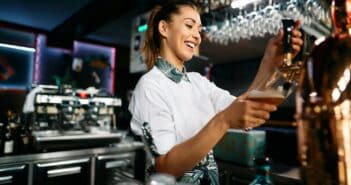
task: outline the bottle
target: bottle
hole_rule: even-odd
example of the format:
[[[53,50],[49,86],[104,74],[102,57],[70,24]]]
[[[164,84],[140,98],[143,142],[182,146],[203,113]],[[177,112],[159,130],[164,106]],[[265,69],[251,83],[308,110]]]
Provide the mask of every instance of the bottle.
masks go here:
[[[295,22],[290,19],[284,19],[282,20],[284,31],[283,47],[284,55],[284,59],[282,65],[276,68],[273,74],[268,76],[263,79],[261,84],[259,84],[257,88],[248,94],[248,98],[252,100],[270,103],[278,105],[281,103],[296,89],[297,85],[298,78],[300,75],[301,68],[302,66],[302,62],[293,62],[293,55],[292,40],[291,40]]]
[[[255,170],[255,176],[254,180],[248,185],[272,185],[274,184],[270,175],[271,175],[271,168],[270,164],[271,162],[270,158],[266,157],[264,158],[258,158],[254,160],[256,169]]]
[[[30,152],[31,147],[33,140],[32,140],[33,138],[32,133],[32,129],[31,125],[25,122],[24,123],[23,125],[22,125],[20,134],[21,142],[23,145],[21,153],[23,153],[25,154]]]
[[[23,143],[21,137],[21,126],[22,128],[21,120],[21,116],[20,114],[13,111],[8,111],[8,128],[9,136],[13,141],[12,152],[8,152],[14,154],[18,154],[22,153],[23,147]],[[10,149],[9,147],[8,149]],[[6,137],[6,134],[5,135]]]
[[[13,154],[14,150],[14,139],[12,137],[10,129],[10,126],[8,125],[5,130],[4,145],[3,150],[3,154],[5,155],[9,155]]]
[[[5,135],[5,130],[4,123],[0,122],[0,156],[4,155],[3,154],[4,149]]]
[[[324,185],[351,185],[351,119],[351,34],[350,30],[351,26],[351,0],[333,0],[331,4],[331,10],[333,25],[333,31],[330,37],[316,40],[315,45],[306,63],[304,71],[301,76],[296,97],[296,113],[298,140],[298,154],[301,167],[300,169],[303,184],[308,185],[313,185],[317,184]]]

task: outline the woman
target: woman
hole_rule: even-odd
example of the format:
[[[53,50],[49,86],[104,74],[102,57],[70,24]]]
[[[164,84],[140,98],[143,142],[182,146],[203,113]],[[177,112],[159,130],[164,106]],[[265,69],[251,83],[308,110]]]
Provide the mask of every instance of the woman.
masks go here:
[[[150,15],[144,50],[146,58],[146,63],[149,70],[139,81],[135,89],[129,107],[132,114],[131,127],[136,134],[143,136],[154,158],[154,171],[166,173],[176,176],[180,182],[195,184],[219,184],[217,167],[212,154],[212,149],[226,132],[228,128],[243,129],[255,127],[260,125],[269,119],[270,112],[277,110],[275,105],[251,101],[246,99],[246,93],[236,98],[226,91],[219,88],[197,73],[187,73],[184,67],[184,63],[192,58],[196,49],[201,44],[201,21],[197,6],[189,1],[179,0],[166,3],[161,7],[156,7]],[[282,32],[270,40],[257,74],[249,90],[255,88],[259,83],[259,79],[273,72],[275,66],[279,65],[283,61],[282,42]],[[295,53],[299,51],[302,44],[301,33],[295,28],[292,40]]]

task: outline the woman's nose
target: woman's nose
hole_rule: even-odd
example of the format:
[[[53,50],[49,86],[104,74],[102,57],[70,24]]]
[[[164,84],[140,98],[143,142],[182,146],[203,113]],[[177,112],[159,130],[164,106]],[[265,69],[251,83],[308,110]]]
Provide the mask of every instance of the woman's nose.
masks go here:
[[[196,32],[193,34],[193,36],[197,41],[201,42],[201,35],[198,31],[194,31]]]

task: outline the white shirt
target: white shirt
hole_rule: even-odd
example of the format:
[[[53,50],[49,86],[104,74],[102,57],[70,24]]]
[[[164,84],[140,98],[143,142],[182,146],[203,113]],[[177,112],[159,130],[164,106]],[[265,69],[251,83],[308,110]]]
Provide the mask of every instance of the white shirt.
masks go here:
[[[211,82],[204,77],[197,73],[193,72],[186,73],[189,81],[182,80],[178,83],[174,82],[156,67],[151,70],[141,77],[134,90],[132,99],[129,105],[129,109],[132,115],[131,126],[132,131],[138,135],[142,135],[141,128],[144,122],[148,122],[151,129],[151,134],[159,154],[165,154],[175,145],[189,139],[198,133],[210,120],[214,115],[229,106],[235,98],[229,92],[217,87]]]

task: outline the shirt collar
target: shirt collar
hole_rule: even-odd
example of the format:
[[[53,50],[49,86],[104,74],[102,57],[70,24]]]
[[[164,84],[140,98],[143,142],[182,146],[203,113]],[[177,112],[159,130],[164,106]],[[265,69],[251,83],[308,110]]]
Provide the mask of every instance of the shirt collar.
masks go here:
[[[177,83],[179,83],[182,79],[188,82],[190,82],[190,81],[186,73],[186,69],[184,65],[183,70],[183,71],[178,70],[177,68],[161,57],[157,57],[155,65],[159,70],[165,74],[168,78]]]

